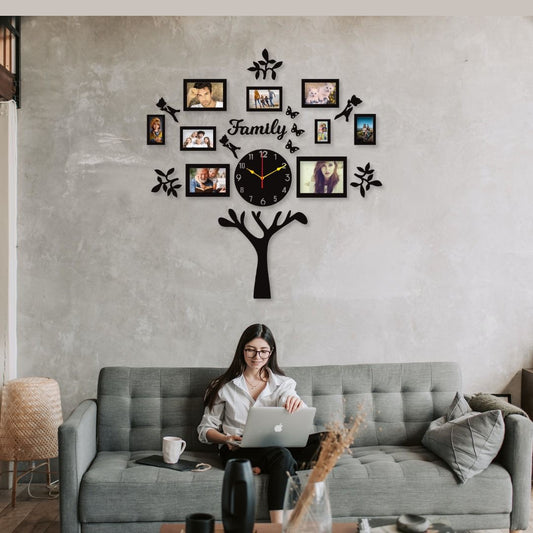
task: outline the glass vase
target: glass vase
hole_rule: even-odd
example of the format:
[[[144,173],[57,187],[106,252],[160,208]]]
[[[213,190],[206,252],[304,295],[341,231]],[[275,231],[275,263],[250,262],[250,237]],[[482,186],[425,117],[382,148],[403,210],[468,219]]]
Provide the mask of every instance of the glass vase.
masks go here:
[[[331,533],[332,527],[332,517],[327,486],[325,481],[315,482],[309,481],[310,472],[300,472],[294,476],[290,477],[286,487],[283,512],[283,533]]]

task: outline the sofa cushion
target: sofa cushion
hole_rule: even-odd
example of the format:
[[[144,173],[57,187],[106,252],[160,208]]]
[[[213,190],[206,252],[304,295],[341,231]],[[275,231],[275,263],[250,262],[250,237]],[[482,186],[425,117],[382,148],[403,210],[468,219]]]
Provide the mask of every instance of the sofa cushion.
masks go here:
[[[343,455],[329,476],[328,483],[332,513],[337,518],[385,516],[396,517],[407,512],[414,514],[444,516],[469,514],[478,515],[487,513],[488,507],[494,515],[510,512],[512,505],[512,492],[510,475],[499,463],[494,463],[466,485],[459,485],[452,471],[445,462],[421,445],[408,446],[364,446],[351,448],[351,456]]]
[[[407,511],[418,514],[460,515],[466,513],[485,514],[488,504],[495,515],[511,512],[511,481],[508,472],[498,464],[493,464],[470,482],[467,490],[458,487],[454,475],[444,462],[422,446],[372,446],[352,448],[351,453],[342,456],[327,479],[333,516],[341,518],[352,518],[360,516],[397,516]],[[135,464],[137,458],[155,453],[151,451],[133,453],[118,451],[114,452],[100,452],[83,479],[80,494],[80,514],[82,523],[127,522],[160,522],[183,521],[188,513],[201,511],[213,514],[217,520],[221,520],[221,490],[224,471],[215,452],[210,456],[185,452],[182,458],[202,460],[215,466],[207,472],[178,472],[168,469]],[[267,520],[266,495],[268,475],[255,476],[257,510],[255,515],[258,520]]]
[[[448,420],[444,416],[431,423],[422,440],[422,444],[446,462],[458,477],[459,481],[463,483],[485,469],[495,458],[503,442],[505,428],[501,412],[497,410],[480,413],[472,411],[458,417]]]
[[[472,412],[472,408],[464,397],[462,393],[457,392],[445,415],[446,421],[450,421]]]

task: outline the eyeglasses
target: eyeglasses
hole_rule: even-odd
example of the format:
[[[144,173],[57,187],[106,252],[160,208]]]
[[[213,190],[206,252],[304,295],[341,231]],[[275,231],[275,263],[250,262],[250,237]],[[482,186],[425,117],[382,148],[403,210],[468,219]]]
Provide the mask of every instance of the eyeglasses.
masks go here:
[[[269,358],[271,354],[271,351],[269,350],[264,349],[260,350],[255,350],[257,349],[250,347],[248,347],[244,349],[245,355],[249,358],[254,358],[257,354],[262,360]]]

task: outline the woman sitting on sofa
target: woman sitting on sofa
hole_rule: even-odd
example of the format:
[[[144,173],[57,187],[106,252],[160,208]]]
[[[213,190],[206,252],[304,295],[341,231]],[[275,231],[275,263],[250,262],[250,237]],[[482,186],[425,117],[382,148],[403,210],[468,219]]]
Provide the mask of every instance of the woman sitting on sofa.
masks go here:
[[[208,387],[204,399],[205,409],[203,417],[198,428],[199,440],[204,443],[215,443],[219,445],[219,453],[224,465],[231,458],[242,458],[249,459],[256,474],[263,472],[269,474],[268,501],[271,522],[281,523],[284,496],[288,473],[295,474],[297,463],[290,450],[283,447],[247,448],[241,449],[230,442],[242,440],[242,435],[249,409],[252,405],[259,406],[283,406],[292,413],[305,405],[295,391],[296,381],[286,376],[277,363],[275,339],[267,325],[255,324],[248,327],[242,334],[237,346],[233,360],[226,372],[211,382]]]

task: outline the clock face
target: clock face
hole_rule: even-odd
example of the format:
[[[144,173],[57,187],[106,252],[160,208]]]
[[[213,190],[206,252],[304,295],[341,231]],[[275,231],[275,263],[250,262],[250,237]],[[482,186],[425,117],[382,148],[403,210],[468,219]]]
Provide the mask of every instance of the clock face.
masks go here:
[[[291,171],[287,162],[281,155],[274,151],[265,149],[258,149],[248,153],[238,163],[235,170],[235,186],[240,195],[248,202],[257,206],[268,206],[279,202],[289,191],[292,179]]]

